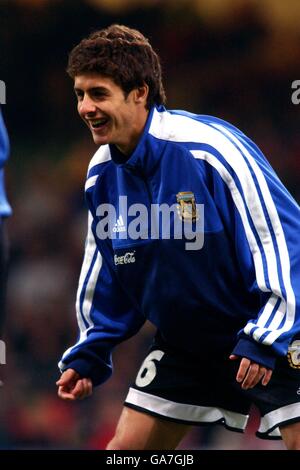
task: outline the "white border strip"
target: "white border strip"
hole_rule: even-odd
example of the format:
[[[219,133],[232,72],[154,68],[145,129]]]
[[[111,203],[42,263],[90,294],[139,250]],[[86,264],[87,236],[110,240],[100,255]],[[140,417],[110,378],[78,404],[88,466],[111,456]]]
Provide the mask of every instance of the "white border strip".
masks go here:
[[[258,431],[260,433],[269,433],[269,430],[275,426],[279,427],[280,424],[295,418],[300,418],[300,403],[295,403],[288,405],[275,410],[265,415],[261,418],[261,422]],[[276,435],[280,436],[279,428]],[[274,435],[275,428],[270,435]]]
[[[87,179],[85,185],[85,191],[86,191],[93,186],[94,186],[99,175],[97,174]]]
[[[77,320],[80,332],[80,337],[76,344],[67,349],[64,353],[61,362],[58,364],[61,369],[64,365],[63,360],[69,353],[86,339],[88,331],[94,327],[94,324],[90,316],[92,305],[94,295],[99,275],[102,265],[102,257],[99,251],[97,252],[97,256],[86,286],[85,295],[81,306],[80,303],[80,298],[84,283],[92,262],[95,252],[97,249],[95,239],[91,229],[92,215],[89,211],[88,222],[88,230],[84,258],[80,275],[76,298],[76,312]],[[84,317],[89,326],[86,327],[81,314]]]
[[[110,150],[109,149],[109,145],[103,145],[96,151],[91,160],[88,167],[88,172],[95,166],[101,163],[111,160]]]
[[[192,151],[191,153],[195,158],[207,161],[211,166],[215,168],[229,189],[231,193],[234,202],[241,217],[245,232],[253,257],[258,285],[261,291],[265,292],[269,292],[269,290],[266,286],[264,275],[262,256],[254,235],[249,223],[243,199],[233,178],[221,162],[213,155],[207,152],[201,151]]]
[[[246,426],[249,416],[226,410],[222,408],[208,407],[186,404],[178,403],[131,388],[130,388],[127,396],[125,402],[145,409],[166,417],[181,420],[187,422],[212,423],[223,420],[227,426],[239,430],[244,430]]]

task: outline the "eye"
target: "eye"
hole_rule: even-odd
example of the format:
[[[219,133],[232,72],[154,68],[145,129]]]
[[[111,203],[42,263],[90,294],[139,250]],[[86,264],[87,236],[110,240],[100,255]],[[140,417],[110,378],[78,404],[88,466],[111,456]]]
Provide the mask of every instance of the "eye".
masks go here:
[[[104,97],[103,93],[99,92],[95,92],[94,94],[94,98],[98,100],[104,99],[102,98]]]
[[[104,100],[106,99],[108,94],[105,90],[101,89],[94,89],[92,93],[92,97],[96,100]]]
[[[75,90],[75,94],[77,98],[77,101],[82,101],[83,97],[84,94],[82,94],[84,93],[78,90]]]

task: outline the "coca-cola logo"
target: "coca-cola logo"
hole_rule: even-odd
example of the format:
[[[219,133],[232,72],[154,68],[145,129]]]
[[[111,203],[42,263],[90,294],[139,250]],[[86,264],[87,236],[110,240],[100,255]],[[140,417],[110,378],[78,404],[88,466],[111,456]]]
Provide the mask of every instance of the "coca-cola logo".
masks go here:
[[[135,256],[135,251],[131,252],[128,252],[121,256],[114,255],[114,263],[115,265],[126,264],[134,263],[136,261]]]

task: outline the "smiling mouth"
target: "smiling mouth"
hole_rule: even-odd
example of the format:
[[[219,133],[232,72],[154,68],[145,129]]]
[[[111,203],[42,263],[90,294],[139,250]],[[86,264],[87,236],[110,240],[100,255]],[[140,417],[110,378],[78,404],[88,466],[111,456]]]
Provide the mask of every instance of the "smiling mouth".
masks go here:
[[[97,130],[101,129],[103,127],[108,123],[109,119],[107,118],[102,118],[97,120],[91,121],[90,120],[90,125],[92,129]]]

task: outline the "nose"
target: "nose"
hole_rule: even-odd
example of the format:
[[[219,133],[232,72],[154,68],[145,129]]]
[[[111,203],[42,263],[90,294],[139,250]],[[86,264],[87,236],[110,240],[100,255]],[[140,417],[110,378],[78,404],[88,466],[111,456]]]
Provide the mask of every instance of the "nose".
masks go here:
[[[79,113],[82,117],[92,115],[97,111],[96,106],[93,100],[86,94],[85,94],[82,99],[78,104],[78,111]]]

